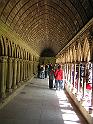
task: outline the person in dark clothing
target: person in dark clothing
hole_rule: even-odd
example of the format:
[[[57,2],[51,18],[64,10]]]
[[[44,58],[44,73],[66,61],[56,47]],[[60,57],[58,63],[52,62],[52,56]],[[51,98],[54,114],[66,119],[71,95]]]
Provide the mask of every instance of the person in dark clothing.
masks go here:
[[[48,65],[45,65],[45,78],[47,78],[48,72]]]
[[[48,72],[48,76],[49,74],[52,69],[52,64],[49,64]]]
[[[38,64],[38,76],[36,77],[40,78],[40,70],[41,72],[40,64]]]
[[[53,88],[53,84],[54,76],[54,71],[52,67],[49,74],[49,87],[50,89]]]

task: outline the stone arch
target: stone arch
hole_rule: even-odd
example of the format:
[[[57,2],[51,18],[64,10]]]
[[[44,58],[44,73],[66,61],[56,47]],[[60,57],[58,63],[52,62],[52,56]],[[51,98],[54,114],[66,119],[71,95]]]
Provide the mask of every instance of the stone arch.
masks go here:
[[[82,51],[80,42],[78,42],[77,51],[77,60],[78,62],[82,61]]]
[[[68,60],[66,61],[70,62],[70,49],[68,47],[67,58]]]
[[[24,48],[23,53],[23,58],[25,61],[26,57],[26,52]]]
[[[65,54],[66,58],[65,56],[66,60],[66,64],[68,61],[68,55],[67,50]]]
[[[90,55],[89,61],[92,62],[93,62],[93,41],[90,41],[89,44],[90,49],[89,47],[89,49],[90,51],[88,55],[89,57]]]
[[[66,53],[64,51],[64,63],[66,63]]]
[[[89,51],[90,52],[89,42],[86,36],[84,43],[83,48],[83,55],[84,61],[88,61],[86,60],[90,57],[87,55],[90,55]]]
[[[30,57],[31,54],[29,52],[29,62],[31,60]]]
[[[29,56],[30,61],[32,61],[32,57],[31,52]]]
[[[15,43],[14,48],[14,58],[17,58],[17,45]]]
[[[76,46],[74,44],[73,49],[73,60],[75,63],[77,59],[76,50]]]
[[[29,58],[30,54],[28,51],[28,53],[27,60],[31,60]]]
[[[25,58],[27,61],[27,51],[25,51]]]
[[[35,56],[33,54],[33,62],[35,60]]]
[[[72,48],[70,48],[70,62],[74,61],[73,60]]]
[[[63,54],[61,54],[60,61],[60,63],[63,63]]]
[[[7,38],[3,36],[4,49],[4,55],[7,56],[8,56],[8,47],[9,41],[8,43],[8,38]]]
[[[13,57],[14,59],[15,51],[15,46],[14,42],[11,42],[11,50],[12,48],[11,53],[11,57]]]
[[[64,63],[66,63],[66,52],[64,52]]]
[[[62,63],[65,63],[65,56],[63,52],[62,57]]]
[[[19,45],[19,57],[21,60],[21,49]]]
[[[17,47],[17,58],[20,58],[20,48],[18,44]]]
[[[23,59],[23,50],[24,49],[20,48],[20,58]]]
[[[8,46],[8,56],[11,57],[12,57],[12,48],[11,41],[9,41]]]
[[[29,53],[28,51],[26,55],[28,56],[26,57],[28,61],[29,59]]]
[[[0,56],[4,56],[4,40],[2,35],[0,38]]]

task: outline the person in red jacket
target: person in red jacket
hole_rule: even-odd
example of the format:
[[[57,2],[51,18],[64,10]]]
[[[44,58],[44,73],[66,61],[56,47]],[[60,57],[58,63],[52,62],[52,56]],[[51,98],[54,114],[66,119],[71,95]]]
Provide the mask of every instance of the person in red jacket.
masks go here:
[[[62,82],[63,84],[63,71],[61,67],[61,64],[60,66],[59,64],[58,69],[56,69],[55,74],[55,81],[56,87],[55,85],[56,89],[57,91],[59,87],[59,90],[63,89]]]

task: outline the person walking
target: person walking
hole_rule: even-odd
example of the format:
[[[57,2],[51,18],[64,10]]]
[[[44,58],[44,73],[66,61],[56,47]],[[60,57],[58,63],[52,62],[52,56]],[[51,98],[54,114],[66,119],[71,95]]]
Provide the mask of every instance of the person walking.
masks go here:
[[[55,74],[55,85],[57,91],[58,89],[61,90],[63,89],[63,71],[61,67],[61,64],[60,66],[59,64],[58,69],[56,69]]]

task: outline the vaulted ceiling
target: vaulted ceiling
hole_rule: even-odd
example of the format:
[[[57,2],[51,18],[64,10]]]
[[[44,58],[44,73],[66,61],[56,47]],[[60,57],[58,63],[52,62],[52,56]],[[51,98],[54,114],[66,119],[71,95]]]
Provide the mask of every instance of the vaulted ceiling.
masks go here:
[[[15,32],[32,48],[39,54],[45,49],[51,49],[54,53],[55,55],[63,48],[81,29],[93,16],[93,0],[0,0],[0,20],[1,20]]]

